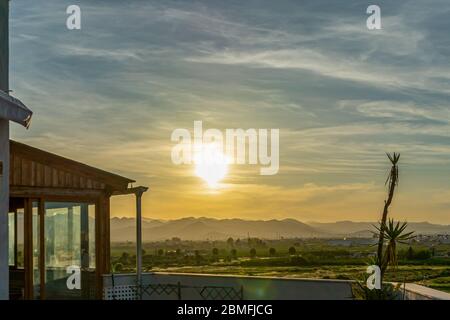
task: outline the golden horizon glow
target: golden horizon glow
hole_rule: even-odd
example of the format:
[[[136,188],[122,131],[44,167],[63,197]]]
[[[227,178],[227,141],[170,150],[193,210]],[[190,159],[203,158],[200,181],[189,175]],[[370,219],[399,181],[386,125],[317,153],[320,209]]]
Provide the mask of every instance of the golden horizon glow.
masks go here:
[[[379,221],[387,194],[385,183],[390,164],[384,152],[401,152],[399,185],[389,215],[397,220],[450,224],[450,124],[448,78],[450,66],[445,58],[450,50],[446,28],[436,28],[436,21],[442,21],[442,7],[416,3],[413,8],[393,1],[389,26],[375,35],[356,21],[362,21],[362,14],[349,2],[319,2],[313,6],[300,2],[264,3],[256,12],[249,1],[237,6],[215,1],[193,2],[146,1],[133,6],[112,0],[106,12],[101,2],[90,1],[88,34],[67,33],[67,29],[53,27],[61,22],[61,10],[48,10],[56,0],[40,1],[12,1],[11,66],[11,86],[22,101],[31,103],[36,115],[28,132],[16,124],[11,124],[11,136],[18,141],[136,181],[134,186],[141,185],[151,188],[142,198],[142,215],[147,218],[170,219],[189,217],[241,218],[250,220],[295,218],[300,221]],[[214,166],[193,164],[195,133],[182,142],[189,143],[189,160],[177,166],[171,159],[174,142],[171,138],[174,129],[192,128],[193,121],[202,121],[202,127],[221,131],[226,145],[226,129],[279,129],[279,171],[274,175],[260,175],[263,163],[251,164],[248,149],[244,165],[225,146],[222,151],[232,160],[228,165]],[[111,197],[111,216],[136,216],[135,197]],[[413,13],[421,13],[421,23],[404,24]],[[120,25],[110,15],[120,11]],[[340,19],[327,19],[337,12]],[[280,23],[281,16],[290,23]],[[207,143],[220,140],[202,139]]]

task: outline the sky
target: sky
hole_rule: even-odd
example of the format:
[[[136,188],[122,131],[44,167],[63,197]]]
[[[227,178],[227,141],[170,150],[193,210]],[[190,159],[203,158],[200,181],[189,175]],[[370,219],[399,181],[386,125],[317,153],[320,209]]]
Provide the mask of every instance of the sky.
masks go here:
[[[133,1],[11,0],[10,40],[11,44],[10,86],[14,94],[35,112],[29,131],[14,125],[12,129],[13,139],[137,180],[137,184],[151,187],[143,200],[143,213],[146,218],[173,219],[190,216],[220,218],[269,219],[295,218],[301,221],[375,221],[379,219],[386,194],[385,181],[390,167],[385,152],[400,152],[400,181],[390,215],[400,220],[450,224],[450,63],[450,4],[447,0],[419,1],[380,1],[382,30],[368,30],[366,25],[368,1]],[[171,132],[177,128],[193,129],[194,120],[203,121],[203,128],[263,128],[280,130],[280,168],[277,175],[259,176],[259,165],[232,165],[219,187],[212,189],[195,174],[192,165],[174,165],[171,160]],[[112,199],[112,216],[134,216],[134,198],[127,196]],[[81,30],[68,30],[66,8],[74,3],[81,7]]]

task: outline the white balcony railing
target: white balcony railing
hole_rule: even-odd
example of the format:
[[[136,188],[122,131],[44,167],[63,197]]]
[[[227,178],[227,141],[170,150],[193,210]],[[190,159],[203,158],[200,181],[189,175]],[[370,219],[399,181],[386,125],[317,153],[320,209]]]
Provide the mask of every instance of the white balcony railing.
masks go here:
[[[136,274],[125,274],[103,275],[104,300],[133,300],[137,299],[152,300],[175,300],[179,299],[200,300],[236,300],[240,299],[251,300],[263,299],[288,300],[352,300],[351,281],[343,280],[315,279],[304,279],[265,277],[217,275],[172,273],[142,273],[142,286],[137,286]],[[403,286],[404,299],[411,300],[450,300],[450,294],[415,284],[407,284]]]

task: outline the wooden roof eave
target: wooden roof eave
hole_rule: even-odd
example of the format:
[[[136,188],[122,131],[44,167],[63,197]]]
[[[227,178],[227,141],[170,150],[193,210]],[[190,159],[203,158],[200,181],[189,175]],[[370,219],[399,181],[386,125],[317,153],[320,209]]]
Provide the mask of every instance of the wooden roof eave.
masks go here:
[[[88,178],[93,179],[105,184],[107,190],[111,193],[118,191],[122,191],[127,189],[129,184],[136,181],[113,173],[111,173],[70,159],[45,151],[11,140],[10,141],[10,151],[12,156],[16,154],[28,159],[33,160],[38,159],[39,163],[54,168],[74,173]]]

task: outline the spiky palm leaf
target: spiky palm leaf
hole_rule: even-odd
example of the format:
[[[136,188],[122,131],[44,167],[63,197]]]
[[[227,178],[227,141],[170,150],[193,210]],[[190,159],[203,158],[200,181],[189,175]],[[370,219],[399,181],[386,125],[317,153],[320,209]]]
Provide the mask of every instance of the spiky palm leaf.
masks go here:
[[[394,180],[396,185],[398,184],[399,180],[399,173],[397,164],[400,158],[400,154],[395,152],[392,154],[386,153],[387,157],[388,157],[392,164],[392,166],[388,176],[386,180],[385,185],[389,184]]]
[[[389,265],[396,267],[398,263],[397,256],[397,244],[401,243],[405,244],[409,240],[413,238],[412,234],[415,232],[409,232],[405,233],[407,226],[407,222],[400,223],[400,222],[395,223],[393,219],[389,219],[388,223],[383,230],[384,240],[387,244],[386,250],[383,259],[383,265],[384,269]],[[381,231],[381,226],[379,227],[375,226],[380,233]]]
[[[386,229],[385,230],[385,236],[388,241],[395,241],[399,243],[403,243],[403,245],[407,241],[413,238],[412,235],[414,232],[403,233],[406,229],[408,225],[407,222],[400,223],[400,222],[395,223],[393,219],[389,219],[389,221]]]

